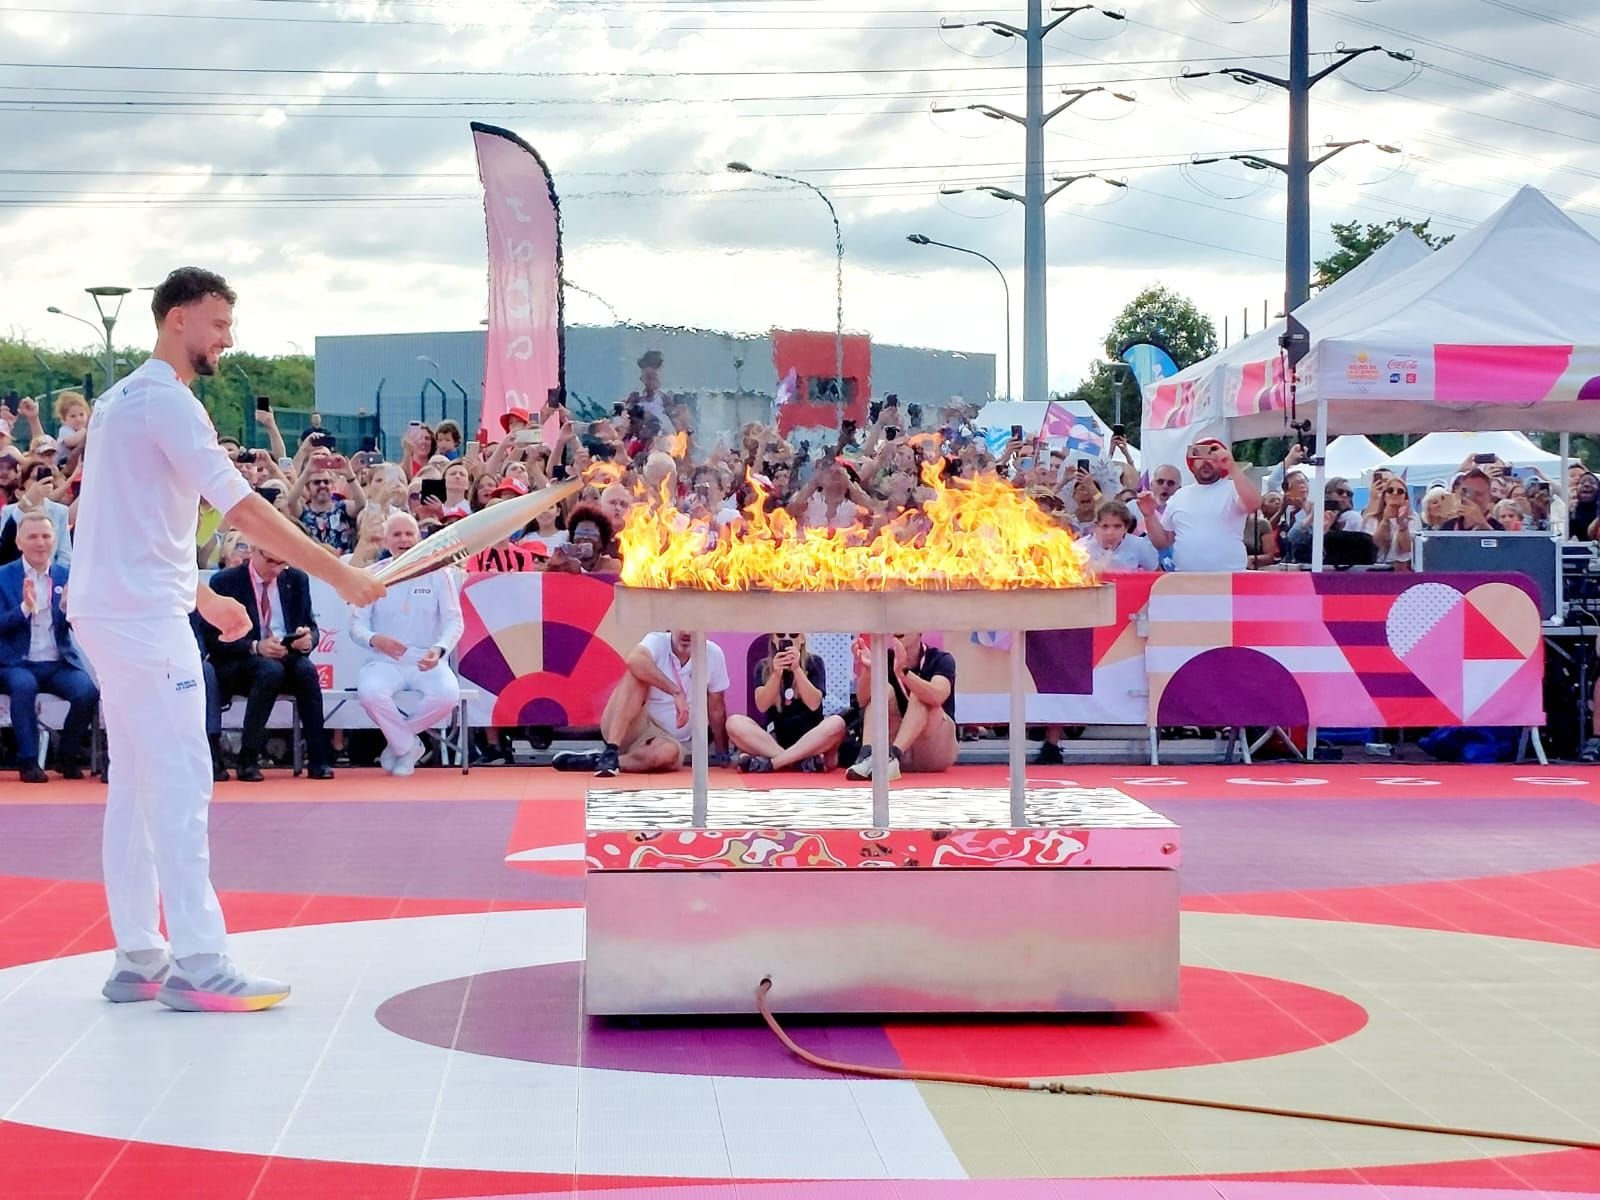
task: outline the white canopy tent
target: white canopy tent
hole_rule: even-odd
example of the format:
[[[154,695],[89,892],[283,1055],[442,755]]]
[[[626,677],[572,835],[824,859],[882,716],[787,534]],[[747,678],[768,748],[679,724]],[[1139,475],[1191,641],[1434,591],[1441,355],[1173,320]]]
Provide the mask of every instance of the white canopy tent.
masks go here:
[[[1184,450],[1194,440],[1213,437],[1226,441],[1255,436],[1280,436],[1286,431],[1282,411],[1272,414],[1273,427],[1268,433],[1236,433],[1224,399],[1252,380],[1255,390],[1268,385],[1276,375],[1281,380],[1279,340],[1287,325],[1281,318],[1264,329],[1183,370],[1145,395],[1140,446],[1151,465],[1175,464],[1188,479]],[[1402,231],[1362,263],[1299,307],[1294,315],[1313,331],[1325,314],[1358,297],[1386,285],[1387,281],[1429,257],[1430,248],[1410,230]]]
[[[1387,464],[1413,485],[1425,485],[1436,479],[1448,481],[1467,459],[1480,454],[1492,454],[1515,468],[1536,468],[1548,479],[1555,483],[1562,470],[1561,455],[1541,449],[1521,432],[1436,432],[1425,436],[1390,459]],[[1342,437],[1329,444],[1330,472],[1333,447],[1347,438]]]
[[[1303,318],[1312,344],[1299,369],[1298,401],[1301,412],[1325,405],[1328,432],[1417,432],[1506,429],[1600,434],[1600,243],[1534,188],[1524,188],[1481,225],[1403,271]],[[1256,412],[1235,393],[1222,404],[1232,439],[1280,435],[1285,427],[1281,407]]]
[[[1328,444],[1325,457],[1327,474],[1331,477],[1342,477],[1354,483],[1364,484],[1374,469],[1390,464],[1390,458],[1382,449],[1364,436],[1351,434],[1338,437]]]

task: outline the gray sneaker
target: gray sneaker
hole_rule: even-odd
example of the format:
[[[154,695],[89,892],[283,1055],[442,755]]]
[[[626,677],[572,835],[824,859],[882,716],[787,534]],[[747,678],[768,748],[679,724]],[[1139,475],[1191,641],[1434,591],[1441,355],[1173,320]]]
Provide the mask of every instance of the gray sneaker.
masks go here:
[[[155,998],[170,1008],[181,1011],[228,1012],[258,1011],[276,1005],[290,994],[290,985],[279,981],[251,976],[234,965],[226,955],[201,955],[174,962]]]
[[[119,950],[110,976],[102,987],[102,995],[113,1003],[128,1003],[156,999],[169,972],[169,961],[164,953],[156,963],[144,965],[134,961],[124,952]]]

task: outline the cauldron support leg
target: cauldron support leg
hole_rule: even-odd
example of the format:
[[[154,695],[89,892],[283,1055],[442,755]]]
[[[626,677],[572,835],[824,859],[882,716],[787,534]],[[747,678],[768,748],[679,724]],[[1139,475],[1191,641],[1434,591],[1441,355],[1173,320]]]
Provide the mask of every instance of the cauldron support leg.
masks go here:
[[[867,741],[873,748],[872,768],[873,824],[878,829],[888,829],[890,820],[889,808],[888,765],[891,759],[889,729],[889,705],[895,701],[888,682],[888,634],[872,633],[869,637],[871,691],[873,700],[871,728],[867,730]]]
[[[708,796],[708,724],[706,646],[706,633],[697,631],[691,634],[691,681],[690,704],[691,749],[693,800],[693,824],[695,828],[705,828],[707,824]]]
[[[1014,629],[1011,633],[1009,653],[1009,712],[1008,745],[1011,824],[1015,828],[1026,828],[1026,707],[1025,703],[1027,676],[1025,653],[1026,631]]]

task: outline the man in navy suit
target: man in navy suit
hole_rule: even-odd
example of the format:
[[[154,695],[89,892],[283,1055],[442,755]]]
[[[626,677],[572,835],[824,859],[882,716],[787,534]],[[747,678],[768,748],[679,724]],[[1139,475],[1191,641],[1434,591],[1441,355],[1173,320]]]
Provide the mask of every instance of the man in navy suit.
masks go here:
[[[266,723],[278,696],[286,693],[294,698],[307,748],[311,779],[332,779],[331,750],[325,730],[320,682],[310,656],[320,635],[312,609],[308,576],[256,546],[246,563],[216,572],[209,582],[213,592],[241,602],[251,619],[251,630],[245,638],[224,642],[215,627],[205,626],[205,641],[216,672],[220,697],[246,696],[237,778],[243,782],[262,781],[259,760],[266,736]]]
[[[54,564],[55,534],[51,516],[40,510],[22,514],[15,533],[22,557],[0,568],[0,692],[10,697],[11,720],[17,742],[22,783],[45,783],[48,777],[38,764],[37,695],[44,693],[65,699],[69,706],[57,763],[63,779],[81,779],[87,734],[100,696],[71,638],[65,611],[68,569]]]

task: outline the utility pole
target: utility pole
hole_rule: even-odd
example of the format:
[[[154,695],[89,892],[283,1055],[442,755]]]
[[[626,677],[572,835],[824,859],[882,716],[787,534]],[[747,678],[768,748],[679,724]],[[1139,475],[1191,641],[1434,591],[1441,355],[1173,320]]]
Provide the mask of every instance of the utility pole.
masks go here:
[[[1061,187],[1046,192],[1043,135],[1045,125],[1058,114],[1086,96],[1105,88],[1063,89],[1072,98],[1048,112],[1044,112],[1043,78],[1043,43],[1046,36],[1067,19],[1082,11],[1096,11],[1109,20],[1125,20],[1124,14],[1099,8],[1093,4],[1057,5],[1050,10],[1061,15],[1046,23],[1043,18],[1043,0],[1027,0],[1027,21],[1024,27],[993,20],[970,22],[941,21],[942,30],[981,26],[1002,37],[1024,39],[1026,52],[1025,113],[1020,117],[988,105],[960,106],[1023,125],[1025,133],[1025,184],[1022,196],[992,188],[977,189],[1021,201],[1024,211],[1023,400],[1048,400],[1048,371],[1045,204]],[[933,112],[955,111],[954,107],[934,106]],[[1131,102],[1132,96],[1116,94],[1119,99]]]
[[[1212,71],[1183,74],[1188,80],[1221,74],[1247,86],[1267,84],[1287,91],[1289,103],[1288,160],[1283,164],[1254,155],[1224,156],[1258,169],[1276,168],[1287,177],[1287,214],[1285,238],[1285,313],[1291,313],[1309,298],[1310,274],[1310,173],[1342,150],[1369,143],[1364,139],[1330,144],[1328,152],[1312,160],[1309,142],[1309,105],[1311,88],[1356,59],[1376,51],[1400,62],[1412,62],[1413,54],[1389,50],[1379,45],[1340,50],[1340,57],[1321,70],[1312,74],[1309,63],[1309,0],[1290,0],[1289,77],[1283,79],[1250,68],[1228,66]],[[1400,153],[1396,147],[1380,144],[1375,147],[1386,153]],[[1222,158],[1199,158],[1192,160],[1195,165],[1216,162]]]

